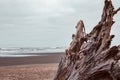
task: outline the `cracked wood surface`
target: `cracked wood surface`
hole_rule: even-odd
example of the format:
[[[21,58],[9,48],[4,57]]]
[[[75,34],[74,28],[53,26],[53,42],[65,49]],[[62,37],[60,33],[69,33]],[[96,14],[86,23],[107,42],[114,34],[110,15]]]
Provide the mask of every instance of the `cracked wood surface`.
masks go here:
[[[72,42],[70,43],[70,47],[64,52],[66,53],[64,57],[62,58],[60,63],[59,64],[58,70],[54,80],[120,80],[120,45],[110,47],[112,39],[114,38],[114,35],[110,35],[111,28],[115,21],[113,21],[113,18],[117,13],[120,9],[120,8],[119,8],[115,10],[111,0],[105,0],[104,5],[103,12],[101,18],[101,19],[99,22],[93,29],[89,34],[86,34],[84,24],[82,20],[79,21],[76,27],[76,33],[72,35]]]

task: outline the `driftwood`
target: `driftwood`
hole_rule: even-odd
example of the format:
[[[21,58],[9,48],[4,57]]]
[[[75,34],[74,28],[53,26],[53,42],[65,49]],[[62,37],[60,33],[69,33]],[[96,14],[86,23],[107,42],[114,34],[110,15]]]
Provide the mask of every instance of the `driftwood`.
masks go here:
[[[101,19],[100,21],[93,29],[89,34],[86,34],[84,24],[82,20],[79,21],[76,27],[76,33],[72,35],[72,42],[70,43],[70,47],[64,52],[66,53],[64,57],[62,58],[60,63],[59,64],[57,73],[54,79],[55,80],[120,80],[120,45],[111,47],[111,42],[114,37],[114,35],[110,35],[111,28],[115,21],[113,21],[113,18],[116,13],[120,10],[120,8],[119,8],[115,10],[111,0],[105,0],[105,2]]]

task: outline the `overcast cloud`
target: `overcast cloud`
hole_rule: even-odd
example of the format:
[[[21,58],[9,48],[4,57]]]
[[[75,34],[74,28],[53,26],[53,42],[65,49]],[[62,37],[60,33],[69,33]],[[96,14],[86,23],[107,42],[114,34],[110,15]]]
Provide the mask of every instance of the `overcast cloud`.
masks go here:
[[[90,31],[99,21],[101,16],[103,5],[104,0],[91,0],[91,3],[90,0],[0,0],[0,37],[1,35],[0,42],[0,47],[55,47],[59,46],[58,47],[68,46],[71,40],[71,35],[75,32],[75,28],[74,27],[79,20],[81,19],[84,21],[86,29],[87,32],[91,32]],[[113,41],[113,44],[116,45],[119,43],[120,43],[120,22],[120,12],[115,16],[115,20],[116,22],[113,28],[112,33],[112,34],[116,34],[116,36]],[[120,0],[113,0],[116,9],[119,5],[120,7]]]

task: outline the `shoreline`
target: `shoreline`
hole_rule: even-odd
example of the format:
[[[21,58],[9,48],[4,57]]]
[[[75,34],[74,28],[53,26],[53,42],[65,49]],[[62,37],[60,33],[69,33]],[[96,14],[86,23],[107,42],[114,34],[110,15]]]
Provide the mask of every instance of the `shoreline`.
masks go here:
[[[27,55],[25,54],[30,55],[32,55],[34,56],[30,56],[24,57],[0,57],[0,67],[4,66],[8,66],[21,65],[36,64],[44,64],[55,63],[59,63],[61,59],[62,56],[63,58],[64,52],[54,52],[52,53],[25,53],[21,55]],[[38,56],[35,56],[34,55],[36,55]]]

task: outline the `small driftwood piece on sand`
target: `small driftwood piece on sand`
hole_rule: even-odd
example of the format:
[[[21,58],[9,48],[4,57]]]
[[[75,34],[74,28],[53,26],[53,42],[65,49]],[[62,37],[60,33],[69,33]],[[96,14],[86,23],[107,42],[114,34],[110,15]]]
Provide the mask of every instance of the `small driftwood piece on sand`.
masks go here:
[[[82,20],[79,21],[76,27],[76,33],[72,35],[72,41],[69,48],[64,52],[66,53],[64,57],[65,58],[62,58],[60,63],[59,64],[58,70],[54,80],[120,80],[120,45],[110,47],[112,39],[114,38],[114,35],[110,35],[111,28],[115,21],[113,21],[113,18],[117,13],[120,9],[120,8],[119,8],[115,10],[111,0],[105,0],[104,5],[102,16],[100,21],[93,29],[89,34],[86,34],[84,24]]]

